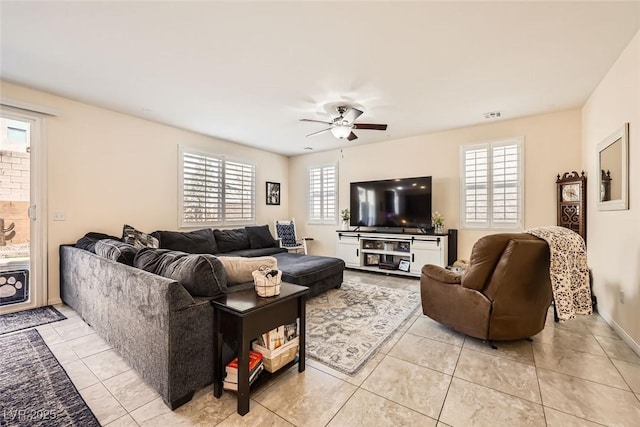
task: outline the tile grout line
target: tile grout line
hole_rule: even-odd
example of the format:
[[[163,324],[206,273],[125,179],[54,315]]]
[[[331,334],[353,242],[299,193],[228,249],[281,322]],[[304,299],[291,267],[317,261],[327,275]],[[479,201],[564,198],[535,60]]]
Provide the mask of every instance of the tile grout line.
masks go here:
[[[613,361],[614,360],[602,345],[602,343],[596,338],[595,338],[595,334],[592,334],[594,338],[600,347],[601,347],[609,361],[613,366],[615,370],[620,376],[629,389],[629,390],[636,398],[636,399],[640,401],[640,400],[631,386],[625,377]],[[620,361],[625,362],[624,360],[618,359],[614,359]],[[624,345],[628,345],[625,342]],[[632,363],[634,362],[630,362],[628,363]]]
[[[466,341],[467,337],[465,336],[457,360],[450,378],[449,384],[445,393],[444,398],[436,419],[437,423],[440,422],[440,421],[447,399],[454,377],[455,372],[458,366],[462,352],[462,349]]]
[[[453,372],[451,375],[439,371],[431,368],[425,367],[409,361],[404,361],[414,365],[426,368],[436,372],[450,376],[449,385],[439,412],[437,422],[441,422],[439,420],[441,416],[452,384],[453,378],[457,378],[463,381],[493,390],[497,392],[506,394],[525,401],[529,400],[518,396],[477,383],[473,381],[466,380],[455,376],[461,357],[462,350],[466,348],[471,351],[478,351],[471,348],[465,347],[466,341],[470,337],[465,337],[461,346],[447,342],[415,334],[409,332],[410,327],[416,322],[420,315],[416,316],[411,316],[413,320],[407,329],[401,332],[402,333],[387,354],[377,353],[382,355],[381,359],[358,385],[351,383],[328,372],[312,366],[308,366],[322,373],[333,377],[345,383],[355,386],[355,390],[349,396],[346,400],[332,416],[327,424],[329,424],[354,396],[356,392],[360,389],[371,393],[397,405],[404,407],[412,411],[423,415],[431,419],[434,419],[419,411],[414,410],[394,401],[362,387],[367,380],[373,373],[387,356],[400,360],[405,360],[388,354],[407,333],[427,339],[445,344],[453,345],[460,348]],[[587,330],[583,333],[577,333],[577,331],[569,329],[568,332],[593,337],[598,343],[599,348],[604,352],[604,356],[598,355],[580,350],[576,350],[569,347],[565,347],[560,344],[557,346],[579,353],[590,354],[597,357],[606,358],[614,367],[616,371],[622,378],[624,382],[629,388],[629,390],[625,390],[618,387],[600,383],[600,382],[579,377],[562,372],[558,372],[551,369],[543,368],[538,366],[536,361],[535,352],[532,351],[533,355],[533,366],[535,370],[536,378],[538,386],[538,392],[540,396],[540,403],[529,401],[530,402],[542,406],[545,423],[547,423],[546,413],[543,408],[548,408],[570,416],[589,421],[599,425],[599,423],[545,405],[542,394],[540,379],[538,374],[540,370],[547,371],[596,384],[623,391],[630,391],[637,400],[640,401],[640,394],[634,392],[629,385],[626,379],[621,373],[617,366],[613,362],[614,360],[628,363],[636,365],[636,363],[620,359],[614,358],[605,350],[602,344],[597,338],[601,336],[607,339],[615,339],[609,336],[597,335],[590,330],[588,325],[580,325]],[[112,350],[112,348],[105,349],[97,353],[80,358],[74,349],[68,343],[68,341],[61,337],[57,330],[52,326],[52,328],[58,337],[63,341],[60,342],[66,344],[78,358],[77,360],[81,360],[91,373],[96,374],[85,364],[84,359],[92,356]],[[130,412],[123,407],[120,402],[110,391],[103,382],[115,377],[112,376],[104,380],[96,377],[98,381],[118,403],[125,410],[125,414],[115,420],[111,421],[110,424],[126,416],[130,416],[136,425],[138,425],[137,421],[132,417]],[[505,356],[501,354],[494,354],[479,352],[489,356],[497,357],[514,362],[528,364]],[[261,406],[279,418],[289,423],[287,419],[282,417],[273,411],[256,401],[254,403]],[[277,386],[278,380],[271,385],[265,388],[265,390],[273,386]],[[538,341],[539,344],[550,345],[552,346],[553,344]],[[234,415],[230,414],[225,420]],[[80,320],[86,324],[82,318]],[[83,337],[77,337],[73,339],[82,338]],[[551,325],[552,329],[555,326]]]
[[[356,391],[361,389],[366,392],[370,393],[394,404],[405,408],[411,411],[427,417],[437,422],[438,420],[433,418],[428,415],[409,407],[405,405],[390,399],[375,392],[362,387],[362,386],[366,381],[373,373],[382,362],[382,359],[369,373],[357,388]],[[399,360],[403,360],[388,354],[388,353],[383,355],[383,359],[387,357],[395,358]],[[409,332],[405,331],[398,341],[407,333]],[[397,343],[388,351],[390,351],[394,348]],[[337,413],[333,416],[337,415]]]
[[[116,397],[111,391],[97,375],[84,363],[84,361],[69,344],[67,340],[62,337],[61,338],[63,339],[63,343],[65,343],[78,358],[89,370],[98,379],[99,383],[118,404],[124,410],[126,414],[130,414],[129,412]],[[95,355],[93,354],[98,354],[112,349],[111,347],[108,349],[106,349],[96,353],[89,355],[88,355],[84,357],[89,357]],[[79,318],[83,323],[84,324],[90,327],[84,320],[84,319]],[[92,387],[98,384],[98,383],[97,383],[82,390],[85,390],[87,388]],[[97,335],[93,329],[94,328],[91,328],[93,332],[92,333]],[[82,337],[87,336],[91,334],[87,334]],[[73,339],[79,338],[83,338],[81,337],[77,337]],[[130,369],[128,370],[134,369],[130,367]],[[116,420],[120,418],[122,417],[118,417]],[[87,401],[87,406],[89,406],[88,403]],[[112,377],[109,378],[113,378],[113,375]],[[115,421],[114,419],[112,422]],[[80,390],[77,391],[80,392]],[[63,368],[64,370],[64,365]],[[135,418],[134,421],[135,423]]]

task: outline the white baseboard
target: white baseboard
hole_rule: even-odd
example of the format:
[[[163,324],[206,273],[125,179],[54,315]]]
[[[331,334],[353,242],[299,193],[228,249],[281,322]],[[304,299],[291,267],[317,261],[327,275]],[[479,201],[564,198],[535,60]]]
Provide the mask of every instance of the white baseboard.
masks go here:
[[[632,350],[640,357],[640,345],[633,340],[620,325],[619,325],[606,313],[598,311],[598,314],[615,330],[625,343],[629,345]]]
[[[56,298],[52,299],[49,299],[47,305],[56,305],[61,304],[64,302],[60,299],[62,298]]]

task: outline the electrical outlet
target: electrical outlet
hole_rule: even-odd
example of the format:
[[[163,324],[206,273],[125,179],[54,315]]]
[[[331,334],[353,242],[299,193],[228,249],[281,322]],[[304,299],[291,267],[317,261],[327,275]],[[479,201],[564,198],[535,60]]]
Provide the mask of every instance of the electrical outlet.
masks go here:
[[[53,221],[64,221],[66,220],[66,216],[65,212],[61,211],[54,211],[53,214]]]
[[[624,289],[620,289],[620,293],[619,297],[621,305],[622,304],[624,304]]]

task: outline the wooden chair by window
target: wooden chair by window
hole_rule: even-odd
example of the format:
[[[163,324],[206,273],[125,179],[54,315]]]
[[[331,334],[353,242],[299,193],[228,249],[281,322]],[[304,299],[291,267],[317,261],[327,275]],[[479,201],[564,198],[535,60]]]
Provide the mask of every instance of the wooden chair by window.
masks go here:
[[[296,231],[295,220],[291,219],[292,220],[276,220],[275,223],[276,238],[279,242],[280,247],[285,248],[290,252],[296,252],[301,251],[305,254],[307,254],[307,241],[314,240],[311,238],[303,237],[298,239]]]

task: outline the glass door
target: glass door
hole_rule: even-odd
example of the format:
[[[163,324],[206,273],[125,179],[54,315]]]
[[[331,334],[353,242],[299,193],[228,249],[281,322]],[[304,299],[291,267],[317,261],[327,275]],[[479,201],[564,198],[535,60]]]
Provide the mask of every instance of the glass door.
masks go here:
[[[39,239],[35,238],[39,228],[35,227],[36,211],[32,196],[36,193],[32,187],[33,180],[32,137],[34,133],[35,121],[2,111],[0,115],[0,287],[0,314],[36,307],[43,305],[46,292],[39,288],[37,279],[40,274],[35,274],[34,262],[38,257],[34,258],[35,244]]]

